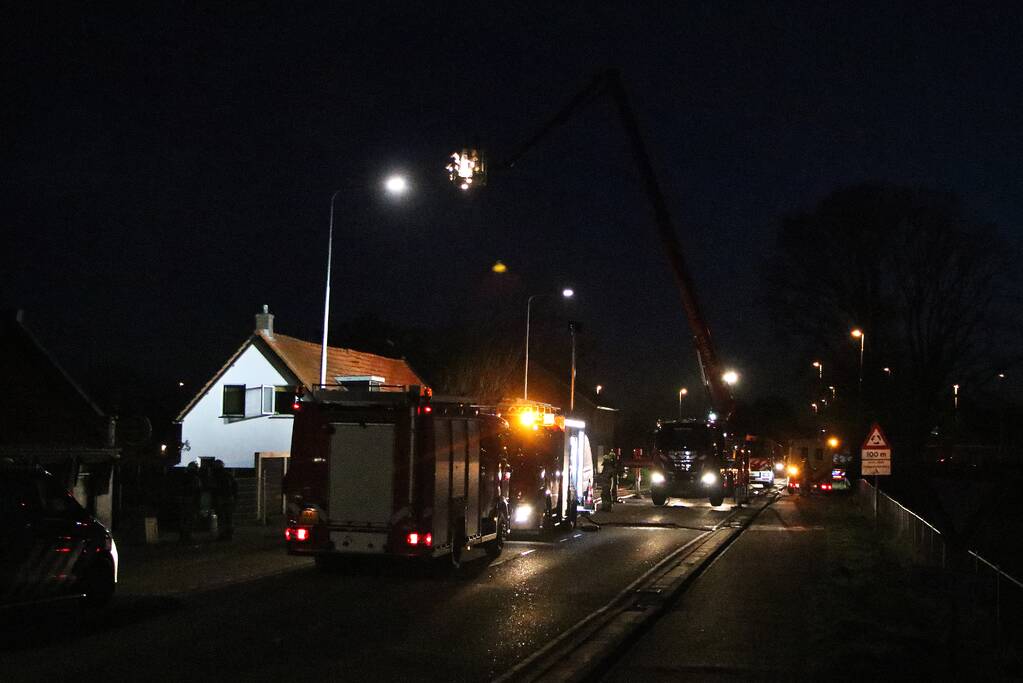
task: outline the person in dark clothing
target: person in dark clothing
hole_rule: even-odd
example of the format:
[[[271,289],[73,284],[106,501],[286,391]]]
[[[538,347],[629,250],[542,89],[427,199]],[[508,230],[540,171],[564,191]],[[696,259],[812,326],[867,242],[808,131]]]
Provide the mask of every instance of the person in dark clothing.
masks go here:
[[[236,503],[238,487],[237,482],[230,470],[226,469],[223,462],[218,459],[214,463],[212,487],[213,485],[213,504],[218,520],[219,540],[230,540],[233,535],[233,517]]]
[[[199,512],[202,484],[198,470],[198,465],[194,462],[190,462],[186,468],[181,484],[179,495],[180,504],[179,509],[180,514],[179,525],[181,543],[192,543],[192,533],[195,527]]]

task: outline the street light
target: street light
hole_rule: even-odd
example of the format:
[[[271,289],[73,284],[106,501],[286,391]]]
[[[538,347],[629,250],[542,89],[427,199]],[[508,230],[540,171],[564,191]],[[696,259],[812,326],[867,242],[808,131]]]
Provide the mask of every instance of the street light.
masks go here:
[[[822,381],[823,373],[823,363],[816,360],[812,362],[812,367],[818,369],[819,377]]]
[[[523,400],[528,400],[528,385],[529,353],[530,325],[531,317],[531,306],[534,299],[552,296],[549,294],[536,294],[528,297],[527,302],[526,334],[525,341],[525,358],[524,381]],[[570,288],[564,288],[562,291],[563,298],[568,299],[574,297],[574,291]]]
[[[853,338],[859,339],[860,343],[859,368],[859,375],[858,380],[860,393],[862,394],[863,370],[865,334],[860,328],[854,328],[850,333]]]
[[[734,386],[739,380],[739,376],[737,372],[733,370],[728,370],[721,376],[723,381],[730,386]]]
[[[325,287],[323,328],[320,363],[319,383],[322,388],[326,383],[328,330],[329,326],[330,293],[332,262],[332,247],[334,227],[335,204],[338,196],[343,190],[339,189],[332,193],[330,203],[330,215],[328,237],[328,248]],[[383,184],[385,191],[389,194],[396,196],[403,195],[408,189],[409,185],[407,180],[404,176],[396,174],[386,178]]]
[[[682,407],[682,403],[683,397],[687,395],[688,391],[686,387],[681,387],[679,391],[679,419],[681,420],[683,416]]]

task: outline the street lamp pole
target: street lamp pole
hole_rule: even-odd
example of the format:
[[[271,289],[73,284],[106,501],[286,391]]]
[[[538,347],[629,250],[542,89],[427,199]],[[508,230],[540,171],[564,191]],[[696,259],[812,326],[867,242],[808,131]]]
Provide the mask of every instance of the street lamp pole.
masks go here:
[[[574,414],[574,401],[576,374],[576,336],[577,326],[575,322],[570,322],[569,327],[571,339],[571,365],[570,388],[570,412]]]
[[[531,318],[531,304],[534,299],[542,297],[549,296],[549,294],[536,294],[528,297],[527,302],[526,332],[525,339],[525,348],[524,379],[523,400],[528,400],[528,383],[529,361],[530,326]],[[574,291],[570,288],[566,288],[561,292],[564,298],[570,298],[574,295]],[[573,343],[574,341],[574,332],[573,334]],[[573,347],[573,355],[574,353],[574,345]]]
[[[338,189],[333,192],[330,203],[330,216],[328,236],[328,248],[326,274],[322,339],[319,378],[319,383],[321,387],[326,384],[327,356],[328,331],[329,327],[330,295],[332,256],[332,246],[334,226],[335,205],[336,199],[342,190]]]
[[[328,235],[328,246],[324,302],[324,309],[322,338],[320,362],[319,384],[322,388],[326,383],[328,338],[330,303],[330,291],[332,268],[332,248],[336,199],[343,190],[338,188],[332,193],[330,203],[330,215]],[[401,175],[392,175],[385,180],[384,185],[387,192],[392,195],[402,195],[408,188],[408,183],[405,177]]]
[[[865,334],[861,329],[857,328],[851,331],[851,336],[858,339],[860,343],[859,364],[859,377],[858,375],[859,392],[862,396],[863,370],[865,339]]]
[[[525,339],[525,359],[524,382],[523,399],[528,401],[528,382],[529,360],[530,323],[531,317],[531,305],[533,300],[538,297],[543,295],[530,295],[527,300],[526,334]]]
[[[686,387],[682,387],[679,391],[679,412],[678,416],[680,421],[683,417],[682,403],[684,395],[687,395],[688,391]]]

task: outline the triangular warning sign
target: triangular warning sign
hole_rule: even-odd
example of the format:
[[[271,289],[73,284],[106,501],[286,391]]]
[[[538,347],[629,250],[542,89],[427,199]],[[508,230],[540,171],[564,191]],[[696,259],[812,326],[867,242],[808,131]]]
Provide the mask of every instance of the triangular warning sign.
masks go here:
[[[890,445],[887,439],[883,433],[879,425],[876,422],[872,427],[863,445],[864,449],[872,448],[873,449],[889,449]]]

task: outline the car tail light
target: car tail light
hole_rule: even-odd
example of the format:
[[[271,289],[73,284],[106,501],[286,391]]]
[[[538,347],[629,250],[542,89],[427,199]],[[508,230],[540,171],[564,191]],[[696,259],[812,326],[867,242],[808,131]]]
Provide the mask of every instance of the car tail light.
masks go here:
[[[423,542],[425,546],[430,547],[432,546],[432,533],[427,533],[424,537]]]
[[[285,528],[285,535],[286,541],[291,541],[293,536],[293,529],[289,528]]]
[[[409,532],[406,539],[408,544],[414,546],[419,544],[420,538],[419,534],[416,532]]]
[[[310,534],[310,530],[307,528],[297,527],[299,528],[285,528],[285,537],[287,541],[305,541],[309,540]]]

